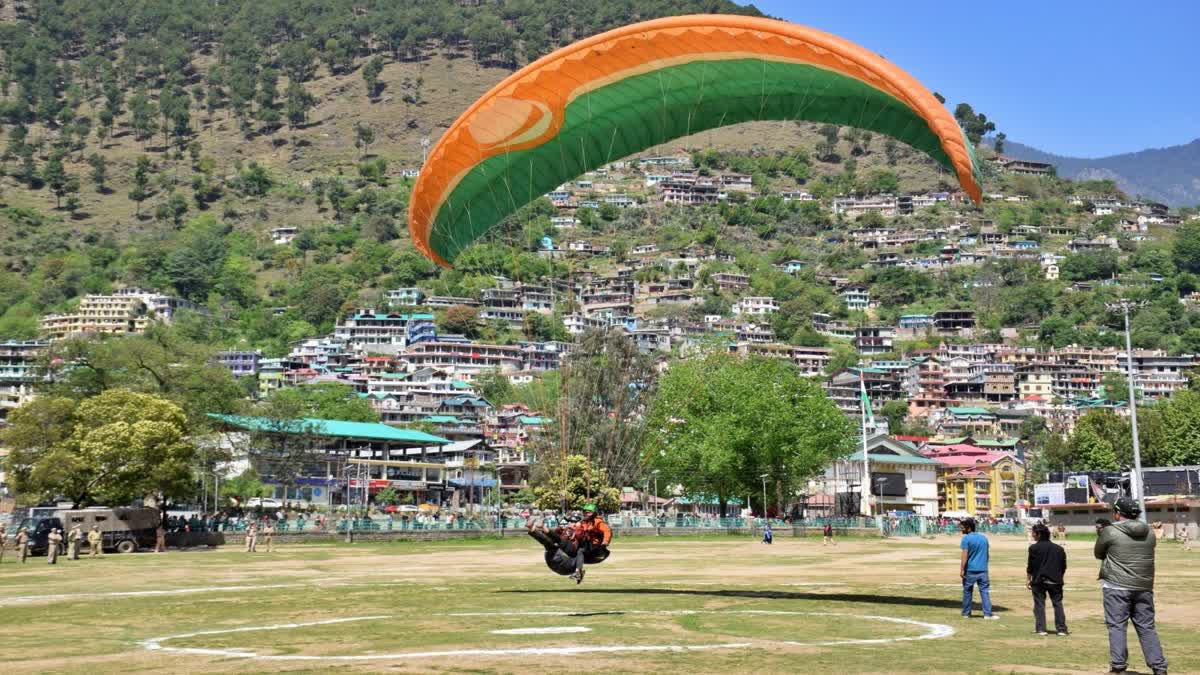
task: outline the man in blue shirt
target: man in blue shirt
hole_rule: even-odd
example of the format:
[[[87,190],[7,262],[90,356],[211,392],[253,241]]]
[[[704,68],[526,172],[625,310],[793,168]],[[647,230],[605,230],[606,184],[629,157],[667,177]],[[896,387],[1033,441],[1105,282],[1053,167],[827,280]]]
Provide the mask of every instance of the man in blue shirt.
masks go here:
[[[974,586],[978,583],[982,606],[985,619],[994,620],[999,618],[992,613],[990,594],[990,581],[988,576],[989,544],[987,538],[976,532],[976,521],[971,518],[967,518],[959,522],[963,535],[960,546],[962,551],[960,569],[963,587],[962,617],[971,618]]]

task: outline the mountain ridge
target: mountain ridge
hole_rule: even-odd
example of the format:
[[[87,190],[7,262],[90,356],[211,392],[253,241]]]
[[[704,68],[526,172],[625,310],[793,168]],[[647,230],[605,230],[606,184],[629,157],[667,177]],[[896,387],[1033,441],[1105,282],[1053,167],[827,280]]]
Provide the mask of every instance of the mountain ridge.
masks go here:
[[[1132,195],[1141,195],[1175,207],[1195,205],[1200,202],[1200,137],[1187,143],[1161,148],[1150,148],[1135,152],[1124,153],[1098,158],[1081,158],[1054,154],[1034,147],[1011,141],[1005,143],[1004,154],[1021,159],[1050,163],[1056,165],[1060,176],[1078,180],[1113,180],[1126,192]]]

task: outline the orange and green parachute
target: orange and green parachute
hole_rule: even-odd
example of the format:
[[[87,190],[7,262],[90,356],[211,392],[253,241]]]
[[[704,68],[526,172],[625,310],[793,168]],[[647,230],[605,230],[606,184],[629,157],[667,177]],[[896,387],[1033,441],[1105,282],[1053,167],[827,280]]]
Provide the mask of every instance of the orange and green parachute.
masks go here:
[[[801,120],[851,126],[886,134],[920,150],[957,175],[960,185],[977,202],[980,198],[979,173],[970,146],[951,114],[926,88],[901,69],[868,50],[828,33],[777,20],[727,15],[697,15],[658,19],[609,31],[560,49],[515,72],[473,104],[444,134],[429,155],[412,194],[409,229],[414,243],[428,258],[448,266],[464,248],[517,209],[576,176],[642,150],[704,130],[756,120]]]

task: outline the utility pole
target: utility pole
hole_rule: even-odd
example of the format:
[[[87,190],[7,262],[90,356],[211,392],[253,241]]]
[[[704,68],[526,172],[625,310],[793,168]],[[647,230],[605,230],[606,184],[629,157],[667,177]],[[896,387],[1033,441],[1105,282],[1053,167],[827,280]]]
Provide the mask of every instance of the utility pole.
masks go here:
[[[1126,351],[1126,372],[1129,401],[1128,401],[1131,423],[1132,439],[1134,462],[1134,470],[1131,476],[1131,489],[1133,496],[1138,502],[1141,511],[1140,520],[1147,521],[1145,506],[1144,486],[1140,453],[1140,449],[1135,382],[1135,374],[1133,362],[1129,317],[1130,307],[1136,304],[1126,300],[1115,303],[1111,303],[1108,308],[1121,310],[1123,314]]]

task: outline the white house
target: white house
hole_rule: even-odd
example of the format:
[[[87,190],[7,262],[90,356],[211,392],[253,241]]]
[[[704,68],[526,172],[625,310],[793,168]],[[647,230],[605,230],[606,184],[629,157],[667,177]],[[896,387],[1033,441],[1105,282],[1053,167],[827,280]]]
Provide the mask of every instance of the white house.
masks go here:
[[[918,515],[936,517],[938,513],[937,461],[923,456],[914,447],[885,435],[875,435],[867,441],[870,476],[871,513],[898,511],[912,511]],[[861,446],[855,453],[827,467],[823,479],[817,479],[813,488],[829,495],[851,493],[857,495],[853,502],[861,504],[863,467],[863,456]]]

